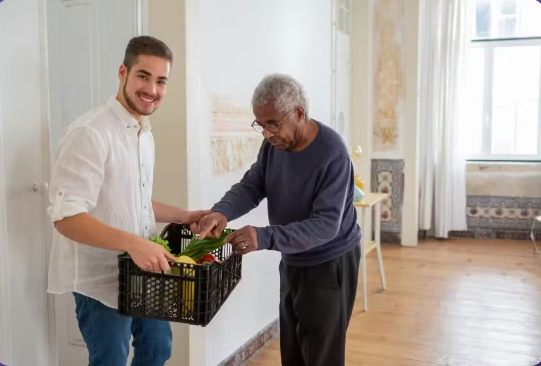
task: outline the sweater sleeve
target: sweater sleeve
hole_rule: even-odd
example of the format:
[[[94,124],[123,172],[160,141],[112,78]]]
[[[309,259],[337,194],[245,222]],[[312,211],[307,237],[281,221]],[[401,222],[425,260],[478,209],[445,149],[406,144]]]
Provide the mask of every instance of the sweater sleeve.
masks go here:
[[[263,166],[261,159],[262,154],[261,150],[256,161],[245,174],[239,183],[233,185],[229,191],[224,196],[221,200],[212,207],[211,211],[223,213],[228,221],[232,221],[246,214],[259,205],[266,196],[265,181]]]
[[[321,185],[315,195],[311,214],[307,219],[282,226],[277,225],[260,228],[256,228],[258,239],[259,250],[269,249],[288,254],[301,253],[327,243],[336,237],[339,232],[344,211],[346,199],[353,185],[353,169],[351,159],[342,156],[330,162],[324,175]]]

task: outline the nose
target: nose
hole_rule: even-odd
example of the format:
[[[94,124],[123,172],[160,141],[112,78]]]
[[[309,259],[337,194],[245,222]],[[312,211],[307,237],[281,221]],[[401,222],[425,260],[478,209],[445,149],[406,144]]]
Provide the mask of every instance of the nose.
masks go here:
[[[269,131],[265,128],[264,130],[263,128],[263,135],[265,139],[267,139],[273,136],[274,134]]]
[[[151,96],[155,97],[157,94],[157,92],[155,84],[151,83],[148,83],[144,89],[144,92],[150,96]]]

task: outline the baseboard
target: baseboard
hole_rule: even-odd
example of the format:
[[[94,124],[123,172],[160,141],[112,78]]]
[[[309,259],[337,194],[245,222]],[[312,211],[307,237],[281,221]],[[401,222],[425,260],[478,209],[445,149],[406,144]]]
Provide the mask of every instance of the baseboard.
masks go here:
[[[249,359],[251,357],[275,336],[278,332],[278,319],[276,319],[242,346],[235,351],[232,355],[225,360],[221,362],[218,366],[238,366]]]
[[[518,240],[531,240],[531,230],[519,229],[510,229],[488,228],[476,228],[465,231],[453,231],[449,233],[449,237],[462,238],[489,239]],[[537,241],[541,240],[541,233],[537,228],[534,233],[535,240]]]

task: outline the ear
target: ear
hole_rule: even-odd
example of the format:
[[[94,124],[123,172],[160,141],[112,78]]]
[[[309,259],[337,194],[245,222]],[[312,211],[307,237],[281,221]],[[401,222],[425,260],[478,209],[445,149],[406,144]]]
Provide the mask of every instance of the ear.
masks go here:
[[[122,82],[120,83],[124,83],[126,79],[128,74],[128,70],[126,66],[127,65],[122,64],[121,65],[118,72],[119,80]]]
[[[295,112],[297,116],[299,121],[303,121],[305,119],[306,115],[305,109],[301,106],[297,106],[296,110]]]

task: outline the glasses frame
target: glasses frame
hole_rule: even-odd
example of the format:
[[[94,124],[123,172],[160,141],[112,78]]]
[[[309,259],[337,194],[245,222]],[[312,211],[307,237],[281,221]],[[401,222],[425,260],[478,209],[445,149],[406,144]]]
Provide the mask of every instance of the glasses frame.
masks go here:
[[[265,129],[273,134],[278,132],[280,128],[280,125],[297,109],[295,108],[292,110],[283,118],[276,124],[271,124],[272,128],[269,128],[269,125],[265,124],[265,125],[255,120],[252,122],[251,126],[255,131],[259,133],[263,133]]]

